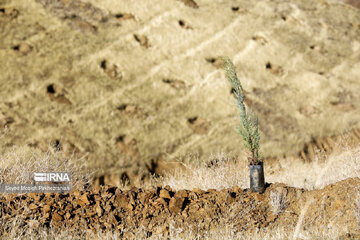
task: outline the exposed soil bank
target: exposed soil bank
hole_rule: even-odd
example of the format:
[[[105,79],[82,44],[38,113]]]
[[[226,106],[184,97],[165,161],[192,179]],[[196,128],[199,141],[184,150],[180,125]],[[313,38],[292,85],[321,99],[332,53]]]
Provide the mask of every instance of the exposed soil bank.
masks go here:
[[[253,193],[236,187],[229,189],[204,191],[199,189],[174,191],[168,187],[159,187],[146,190],[135,188],[125,192],[119,188],[106,186],[96,190],[86,191],[75,191],[68,194],[28,194],[20,196],[8,195],[0,197],[1,211],[0,219],[2,223],[17,217],[22,220],[22,224],[30,224],[34,228],[41,226],[50,226],[69,230],[90,229],[96,232],[101,230],[108,231],[117,231],[120,235],[131,238],[131,233],[142,226],[149,235],[158,234],[167,235],[170,224],[174,227],[193,231],[201,234],[216,229],[220,226],[231,225],[234,231],[254,231],[258,228],[266,228],[270,229],[280,227],[288,231],[303,230],[311,227],[316,223],[331,228],[340,226],[345,232],[356,236],[359,232],[360,225],[359,206],[355,201],[359,194],[360,178],[352,178],[330,185],[320,190],[309,191],[288,187],[280,183],[269,184],[264,194]]]

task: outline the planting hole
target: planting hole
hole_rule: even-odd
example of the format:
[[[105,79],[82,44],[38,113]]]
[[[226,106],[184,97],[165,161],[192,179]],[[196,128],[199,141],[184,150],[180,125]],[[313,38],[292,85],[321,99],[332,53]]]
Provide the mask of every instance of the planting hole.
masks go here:
[[[178,19],[178,22],[179,26],[185,29],[192,29],[192,27],[188,25],[185,21],[180,19],[179,21]]]
[[[126,109],[127,105],[128,104],[123,104],[118,107],[117,108],[118,110],[123,111]]]
[[[186,6],[191,7],[196,9],[199,8],[199,7],[195,1],[193,0],[181,0]]]
[[[55,94],[56,92],[53,84],[51,84],[47,86],[47,93],[51,94]]]
[[[198,118],[199,117],[194,116],[196,117],[190,118],[189,117],[188,121],[190,124],[194,124],[195,122]]]
[[[124,14],[120,13],[119,13],[114,16],[117,18],[123,18]]]
[[[267,42],[267,41],[263,36],[255,35],[257,36],[253,36],[252,39],[253,40],[260,43],[261,45],[265,45]]]
[[[121,174],[120,179],[123,184],[129,184],[130,183],[130,179],[127,173],[125,172]]]
[[[17,46],[13,46],[12,49],[16,51],[19,51],[20,45],[15,45]]]
[[[266,69],[273,74],[276,75],[280,76],[283,75],[284,71],[284,70],[281,66],[277,65],[273,65],[272,63],[268,62],[267,62],[265,66]]]
[[[98,178],[99,185],[102,185],[100,186],[105,185],[105,176],[103,175]]]
[[[181,211],[184,211],[187,205],[189,205],[191,201],[190,201],[188,197],[185,197],[183,204],[182,203]]]
[[[53,147],[54,147],[56,151],[61,151],[62,149],[61,148],[61,144],[59,140],[55,140]]]
[[[0,8],[0,16],[3,15],[7,17],[9,17],[13,19],[17,17],[19,15],[19,11],[17,9],[9,8]]]
[[[210,58],[205,58],[205,60],[209,63],[211,63],[214,67],[219,68],[221,68],[223,65],[223,60],[220,58],[208,57]]]
[[[132,104],[123,104],[118,107],[116,108],[120,111],[126,114],[133,114],[137,112],[137,106]]]
[[[232,7],[231,10],[235,12],[239,10],[239,7]]]
[[[321,48],[317,45],[311,45],[310,44],[309,49],[316,51],[319,51],[320,49]]]
[[[139,35],[135,34],[133,35],[135,40],[143,47],[147,48],[150,47],[149,41],[147,37],[148,36],[143,35]]]
[[[13,50],[21,53],[24,55],[25,55],[32,51],[33,47],[26,43],[23,43],[16,45],[12,47]]]
[[[272,66],[270,62],[267,62],[266,65],[266,69],[272,69]]]
[[[216,59],[214,58],[206,58],[206,61],[210,63],[215,63]]]
[[[119,19],[120,20],[134,19],[134,15],[133,15],[129,13],[117,13],[119,14],[115,14],[115,18]]]
[[[162,79],[163,83],[169,84],[172,87],[176,89],[180,89],[186,87],[186,86],[185,82],[181,80],[171,79],[163,79],[163,81]]]
[[[209,128],[209,124],[207,120],[201,119],[196,116],[195,117],[189,118],[188,119],[189,127],[195,132],[193,133],[200,134],[205,134],[207,133]]]
[[[140,42],[140,36],[135,34],[134,33],[134,37],[137,42]]]
[[[100,66],[103,70],[110,78],[117,79],[121,80],[122,79],[122,75],[120,71],[117,70],[117,65],[109,63],[107,60],[102,60],[100,64]]]
[[[170,84],[172,81],[169,79],[163,79],[162,81],[165,83]]]
[[[100,64],[100,67],[105,70],[107,67],[107,61],[106,60],[102,60]]]
[[[49,84],[46,88],[46,92],[50,98],[50,100],[55,101],[59,103],[64,104],[71,105],[71,102],[67,99],[62,91],[62,89],[57,86],[56,86],[53,84]]]
[[[116,140],[116,142],[123,142],[125,137],[127,136],[125,135],[120,135]]]

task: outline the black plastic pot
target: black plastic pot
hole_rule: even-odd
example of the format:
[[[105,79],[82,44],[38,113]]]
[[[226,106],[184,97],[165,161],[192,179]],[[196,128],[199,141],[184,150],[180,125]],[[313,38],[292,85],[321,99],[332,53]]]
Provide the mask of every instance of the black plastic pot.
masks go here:
[[[265,190],[265,180],[264,175],[263,162],[261,162],[257,165],[251,165],[250,163],[250,188],[252,192],[256,192],[263,193]]]

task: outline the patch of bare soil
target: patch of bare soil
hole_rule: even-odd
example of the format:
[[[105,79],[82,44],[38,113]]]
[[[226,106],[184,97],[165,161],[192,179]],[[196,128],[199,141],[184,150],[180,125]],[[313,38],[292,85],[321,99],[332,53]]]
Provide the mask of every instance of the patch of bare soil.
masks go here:
[[[94,232],[103,231],[114,231],[122,237],[131,238],[136,229],[143,228],[149,236],[155,235],[168,236],[170,224],[185,231],[190,231],[200,234],[212,231],[220,226],[231,225],[234,232],[249,231],[256,231],[256,229],[269,229],[280,228],[292,232],[298,228],[302,230],[311,228],[313,224],[321,222],[323,226],[341,226],[345,229],[348,236],[360,236],[359,226],[360,222],[358,206],[354,203],[354,196],[359,192],[360,178],[352,178],[328,186],[320,190],[310,191],[289,187],[279,183],[269,184],[264,194],[253,193],[238,187],[220,190],[202,190],[198,189],[173,191],[169,186],[146,189],[133,188],[127,191],[114,187],[104,186],[98,189],[82,191],[76,191],[66,194],[25,194],[20,196],[12,195],[0,196],[0,203],[1,208],[0,217],[2,224],[14,218],[21,219],[19,227],[31,224],[31,228],[46,227],[52,227],[69,231],[90,229]],[[2,237],[6,237],[6,229],[2,229]]]

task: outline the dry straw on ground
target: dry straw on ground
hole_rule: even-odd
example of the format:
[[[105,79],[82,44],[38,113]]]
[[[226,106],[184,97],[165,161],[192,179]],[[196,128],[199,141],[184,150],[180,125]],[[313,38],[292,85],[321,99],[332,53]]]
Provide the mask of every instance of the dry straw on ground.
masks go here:
[[[70,156],[65,157],[62,152],[50,145],[46,153],[28,146],[16,147],[14,146],[11,150],[0,156],[0,183],[7,184],[29,184],[33,183],[32,174],[35,172],[71,172],[71,185],[72,189],[82,189],[90,184],[92,180],[93,173],[88,170],[86,162],[86,156],[79,157],[74,154]]]
[[[286,195],[283,194],[283,193],[276,191],[270,193],[270,201],[272,209],[272,210],[276,215],[282,212],[286,207]]]
[[[174,227],[174,223],[169,225],[169,230],[168,239],[177,240],[206,240],[227,240],[231,239],[236,240],[246,240],[251,239],[274,240],[301,239],[307,240],[314,239],[340,239],[346,235],[344,229],[340,226],[335,226],[330,229],[324,225],[318,225],[297,234],[291,231],[287,231],[282,228],[276,228],[271,230],[265,229],[260,229],[256,231],[239,232],[235,232],[230,224],[219,225],[217,229],[211,231],[204,235],[200,235],[194,232],[188,231],[184,231],[183,229]],[[32,228],[23,224],[24,222],[20,217],[17,218],[2,224],[0,235],[9,239],[19,240],[22,239],[47,239],[51,240],[84,239],[108,240],[127,239],[142,239],[157,240],[164,239],[164,236],[155,234],[150,236],[146,230],[140,227],[134,232],[125,232],[122,237],[114,232],[104,232],[102,231],[95,233],[89,230],[69,231],[60,231],[50,228]]]
[[[291,158],[279,159],[278,162],[270,165],[265,162],[265,181],[271,183],[280,182],[293,187],[303,188],[307,190],[319,189],[331,184],[348,178],[360,176],[360,145],[351,149],[347,143],[347,139],[342,138],[337,144],[338,148],[336,151],[330,154],[318,151],[313,162],[304,162],[297,158]],[[218,189],[229,188],[236,185],[242,188],[249,188],[249,174],[246,157],[241,156],[237,159],[231,157],[224,153],[215,155],[209,160],[188,159],[186,165],[188,170],[184,171],[179,170],[160,179],[161,184],[168,185],[174,189],[191,189],[195,188],[206,189]]]
[[[206,189],[222,189],[234,186],[239,186],[242,188],[247,188],[249,184],[248,181],[248,164],[246,160],[230,158],[224,153],[220,153],[212,156],[209,161],[191,160],[185,165],[187,166],[185,171],[176,171],[172,174],[166,175],[159,179],[159,183],[166,185],[178,190],[183,189],[191,189],[195,188]]]

